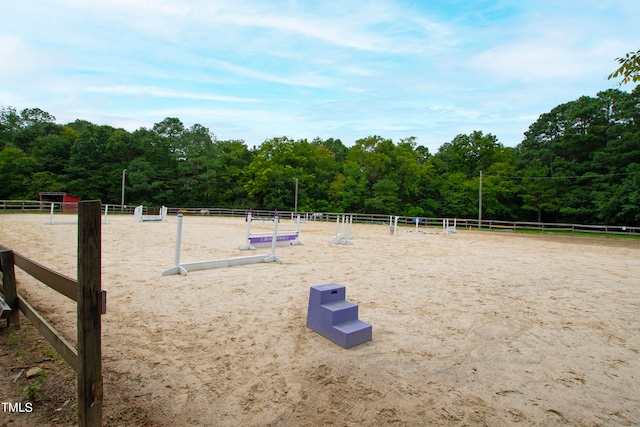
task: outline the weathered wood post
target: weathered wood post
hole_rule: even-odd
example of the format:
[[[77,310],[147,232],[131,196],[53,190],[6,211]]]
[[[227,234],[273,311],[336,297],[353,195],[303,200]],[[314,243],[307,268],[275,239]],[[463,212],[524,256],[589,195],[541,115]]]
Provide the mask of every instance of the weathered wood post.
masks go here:
[[[0,265],[2,273],[2,281],[3,285],[2,289],[5,301],[11,309],[11,311],[7,320],[7,326],[20,327],[20,322],[18,300],[16,288],[14,258],[13,251],[0,245]]]
[[[101,201],[81,201],[78,205],[78,239],[77,280],[78,284],[77,317],[78,352],[79,359],[78,382],[78,408],[79,424],[82,427],[102,426],[103,382],[101,366],[101,315],[103,299],[101,287]]]

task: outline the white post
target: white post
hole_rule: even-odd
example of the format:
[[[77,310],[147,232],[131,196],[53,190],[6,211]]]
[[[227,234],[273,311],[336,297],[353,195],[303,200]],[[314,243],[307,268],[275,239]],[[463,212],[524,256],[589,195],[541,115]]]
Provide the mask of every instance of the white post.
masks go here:
[[[246,229],[245,242],[241,247],[240,245],[240,250],[255,250],[255,247],[251,245],[251,239],[250,241],[251,231],[252,213],[248,212],[246,216],[246,220],[247,224]]]
[[[334,244],[351,245],[354,243],[347,241],[347,235],[346,237],[348,220],[346,215],[343,215],[341,220],[339,215],[337,215],[336,226],[336,234],[334,238],[328,243]]]
[[[108,224],[108,215],[109,205],[107,204],[106,203],[105,208],[104,215],[103,224]]]
[[[126,169],[123,169],[122,174],[122,183],[121,202],[121,212],[125,211],[124,210],[124,206],[125,190],[125,175],[127,171]]]
[[[399,216],[395,216],[394,227],[394,237],[397,236],[397,227]]]
[[[478,214],[478,229],[482,229],[482,182],[483,174],[481,169],[479,172],[479,193]]]
[[[280,216],[276,215],[274,217],[274,227],[272,237],[271,256],[266,258],[264,262],[271,262],[275,261],[279,263],[282,261],[274,254],[276,254],[277,238],[277,232],[279,217]]]
[[[136,222],[142,222],[143,220],[142,216],[143,214],[143,205],[140,205],[134,209],[134,217],[133,221]]]
[[[274,217],[274,225],[272,237],[271,254],[272,257],[274,257],[277,244],[277,231],[279,218],[276,214]]]
[[[173,267],[162,272],[162,276],[173,275],[178,273],[185,276],[187,275],[187,270],[180,265],[180,253],[181,243],[182,227],[183,217],[182,213],[179,213],[178,216],[176,238],[176,243],[174,255],[174,267]]]
[[[299,239],[300,235],[300,229],[301,215],[297,213],[295,238],[296,239],[290,243],[293,245],[303,245],[303,241],[302,243]]]
[[[179,267],[180,263],[180,259],[181,239],[182,230],[183,214],[181,213],[178,214],[177,226],[176,241],[174,257],[174,267]]]
[[[53,225],[54,223],[53,217],[54,213],[54,202],[51,202],[50,219],[50,224]]]

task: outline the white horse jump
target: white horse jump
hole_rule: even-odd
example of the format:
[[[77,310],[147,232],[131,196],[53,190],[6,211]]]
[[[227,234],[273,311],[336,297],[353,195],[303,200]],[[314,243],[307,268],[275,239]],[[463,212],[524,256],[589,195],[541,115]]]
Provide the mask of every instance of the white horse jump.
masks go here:
[[[342,215],[342,219],[340,215],[337,215],[336,220],[336,233],[333,239],[328,243],[333,244],[350,245],[354,244],[348,240],[354,239],[351,234],[352,224],[353,215]]]
[[[110,205],[106,204],[104,210],[104,214],[102,224],[109,224],[108,222],[108,218],[109,206]]]
[[[449,218],[445,218],[447,219],[443,219],[443,234],[455,234],[456,232],[456,226],[457,218],[454,218],[452,222]]]
[[[429,232],[419,231],[419,224],[424,220],[421,218],[414,218],[415,224],[416,222],[415,231],[416,233],[429,234],[455,234],[457,231],[456,227],[457,225],[457,218],[450,219],[446,218],[442,220],[442,232]],[[424,222],[426,223],[426,219]]]
[[[50,225],[71,224],[77,224],[77,221],[56,221],[54,216],[55,210],[55,203],[53,202],[51,203],[50,212],[50,218],[48,223],[46,224]],[[107,218],[108,216],[109,206],[107,203],[105,206],[103,220],[102,219],[102,224],[108,224]]]
[[[134,222],[167,221],[167,213],[168,209],[163,205],[160,209],[160,215],[143,215],[143,211],[144,209],[143,205],[139,205],[141,206],[136,207],[134,211]]]
[[[275,238],[277,235],[277,227],[278,225],[277,216],[274,222],[273,237],[274,237],[270,255],[266,254],[232,258],[224,259],[203,261],[184,263],[180,263],[180,252],[182,231],[183,213],[178,213],[176,243],[174,261],[174,266],[162,272],[162,276],[180,274],[186,276],[189,271],[194,271],[211,269],[267,262],[281,262],[280,258],[275,255],[276,246],[275,243]]]
[[[299,220],[302,223],[308,223],[311,218],[312,218],[312,214],[308,212],[300,214],[296,214],[293,212],[291,212],[291,221],[295,221]]]
[[[274,237],[273,233],[269,232],[259,233],[251,232],[252,215],[250,211],[246,217],[247,226],[246,231],[245,243],[240,246],[240,250],[254,250],[258,247],[269,247],[272,245]],[[298,215],[296,222],[296,230],[284,230],[279,234],[275,235],[275,243],[279,246],[300,245],[304,244],[299,240],[300,228],[300,215]],[[274,219],[274,224],[278,222],[278,218],[277,215]]]
[[[390,216],[390,228],[391,236],[392,234],[395,238],[397,236],[398,224],[398,222],[399,216]]]

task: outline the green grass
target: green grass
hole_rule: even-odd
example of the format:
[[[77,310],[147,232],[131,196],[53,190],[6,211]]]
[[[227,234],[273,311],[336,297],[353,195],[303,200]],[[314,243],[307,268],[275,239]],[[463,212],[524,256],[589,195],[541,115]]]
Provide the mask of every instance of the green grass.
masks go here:
[[[516,229],[515,232],[525,234],[545,234],[562,235],[582,237],[608,238],[613,239],[620,239],[640,241],[640,234],[616,234],[600,232],[573,231],[569,230],[537,229]]]

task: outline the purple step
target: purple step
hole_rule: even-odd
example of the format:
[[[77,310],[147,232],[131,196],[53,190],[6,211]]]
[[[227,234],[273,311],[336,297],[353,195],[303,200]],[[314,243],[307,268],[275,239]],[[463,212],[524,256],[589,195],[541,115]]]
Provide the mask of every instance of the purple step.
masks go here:
[[[346,290],[344,286],[332,283],[322,285],[312,286],[310,291],[307,320],[307,327],[344,348],[349,348],[372,339],[372,326],[358,319],[358,305],[345,300]]]
[[[320,305],[322,308],[321,312],[323,318],[326,318],[329,324],[334,325],[351,320],[358,319],[358,305],[354,303],[344,300],[340,301],[336,301]]]
[[[345,348],[349,348],[360,344],[372,340],[372,325],[357,319],[355,319],[334,325],[334,328],[340,332],[340,341],[333,341]]]
[[[346,292],[345,286],[340,285],[333,283],[328,284],[312,286],[310,294],[310,304],[316,305],[325,304],[332,302],[338,301],[345,300]]]

